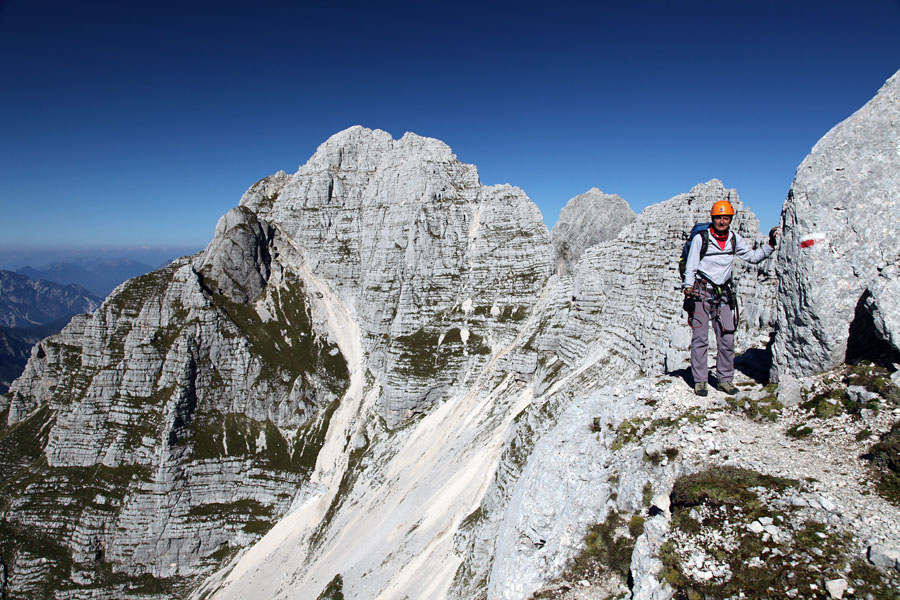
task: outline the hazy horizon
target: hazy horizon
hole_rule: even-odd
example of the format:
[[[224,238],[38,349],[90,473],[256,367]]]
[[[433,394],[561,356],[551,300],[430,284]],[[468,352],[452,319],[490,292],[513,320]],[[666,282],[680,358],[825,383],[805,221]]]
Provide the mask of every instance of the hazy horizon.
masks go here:
[[[126,246],[118,247],[106,246],[86,247],[18,246],[2,245],[0,249],[0,269],[14,271],[28,266],[40,270],[56,262],[73,262],[80,258],[106,259],[131,259],[155,269],[164,263],[183,256],[194,254],[202,249],[202,247],[185,246]]]

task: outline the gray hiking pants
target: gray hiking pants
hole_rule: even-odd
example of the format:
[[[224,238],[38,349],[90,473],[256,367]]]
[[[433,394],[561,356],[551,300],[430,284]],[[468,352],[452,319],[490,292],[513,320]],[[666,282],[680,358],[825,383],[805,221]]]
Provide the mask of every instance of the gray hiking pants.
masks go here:
[[[689,313],[689,322],[692,329],[691,354],[691,371],[695,382],[708,382],[708,363],[707,354],[709,345],[708,332],[710,322],[712,322],[717,342],[716,372],[718,381],[732,381],[734,374],[734,318],[732,310],[724,298],[716,297],[708,284],[699,282],[695,287],[696,294],[693,311]]]

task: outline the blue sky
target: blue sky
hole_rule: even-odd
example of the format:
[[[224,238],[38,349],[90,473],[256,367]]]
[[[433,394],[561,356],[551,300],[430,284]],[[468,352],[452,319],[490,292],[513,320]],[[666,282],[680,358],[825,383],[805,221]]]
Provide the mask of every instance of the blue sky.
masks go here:
[[[446,141],[462,161],[477,165],[484,184],[509,183],[525,189],[551,227],[566,200],[593,187],[621,195],[637,211],[715,177],[736,190],[767,228],[775,225],[796,167],[822,135],[869,100],[900,65],[900,0],[858,0],[853,2],[667,1],[526,4],[521,2],[377,3],[98,1],[0,0],[0,247],[203,246],[211,239],[217,219],[257,180],[280,169],[293,173],[329,135],[355,124],[384,129],[399,138],[406,130]]]

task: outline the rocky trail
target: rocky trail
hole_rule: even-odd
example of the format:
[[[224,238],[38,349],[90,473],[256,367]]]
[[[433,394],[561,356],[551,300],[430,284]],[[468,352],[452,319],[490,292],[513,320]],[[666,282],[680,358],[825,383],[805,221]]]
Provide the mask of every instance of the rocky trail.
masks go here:
[[[634,597],[669,597],[665,590],[667,567],[657,559],[665,542],[677,543],[683,586],[690,587],[690,581],[722,584],[734,577],[724,563],[711,556],[709,549],[726,544],[730,535],[732,547],[746,536],[768,537],[760,555],[749,557],[747,564],[762,568],[774,561],[795,561],[797,568],[819,570],[811,587],[784,590],[785,597],[770,589],[772,597],[815,598],[893,598],[891,590],[900,590],[900,502],[887,500],[877,489],[877,473],[866,456],[875,441],[887,434],[900,419],[900,395],[894,387],[888,400],[881,397],[876,409],[861,409],[862,415],[841,411],[821,419],[801,402],[783,409],[777,399],[777,390],[741,376],[736,379],[740,392],[733,398],[713,388],[708,398],[698,398],[684,380],[661,377],[634,384],[652,390],[644,399],[645,409],[636,420],[619,422],[616,428],[624,453],[631,447],[675,478],[725,466],[795,482],[791,487],[763,495],[764,502],[778,517],[741,518],[740,509],[727,526],[720,523],[702,535],[688,535],[673,520],[671,490],[655,490],[652,498],[646,495],[638,515],[649,531],[645,556],[632,556],[631,569],[648,561],[656,563],[648,572],[662,580],[662,587]],[[630,593],[621,576],[610,575],[608,547],[596,556],[576,556],[574,567],[533,597],[575,600],[604,600]],[[821,525],[823,541],[829,534],[841,538],[840,556],[780,552],[795,543],[794,536],[810,521]],[[852,561],[872,562],[888,569],[888,575],[874,582],[849,575]],[[849,368],[841,368],[803,381],[809,390],[826,388],[825,381],[838,380]],[[741,597],[758,598],[759,590],[748,588]],[[847,385],[829,384],[827,390],[846,390]],[[629,537],[623,524],[618,525],[622,540]]]

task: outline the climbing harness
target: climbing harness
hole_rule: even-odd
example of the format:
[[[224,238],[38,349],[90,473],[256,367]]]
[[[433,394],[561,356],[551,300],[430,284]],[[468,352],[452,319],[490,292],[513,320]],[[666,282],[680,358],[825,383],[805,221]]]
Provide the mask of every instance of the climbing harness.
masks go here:
[[[708,279],[698,272],[698,280],[692,293],[685,298],[684,308],[688,315],[688,325],[693,329],[697,327],[693,325],[693,315],[696,309],[697,302],[705,302],[709,308],[708,314],[711,320],[718,320],[723,328],[723,333],[732,333],[736,331],[739,318],[739,307],[736,294],[733,289],[733,280],[731,279],[720,285],[713,283]],[[732,309],[733,323],[733,329],[727,330],[722,322],[720,312],[723,305],[728,305]]]

